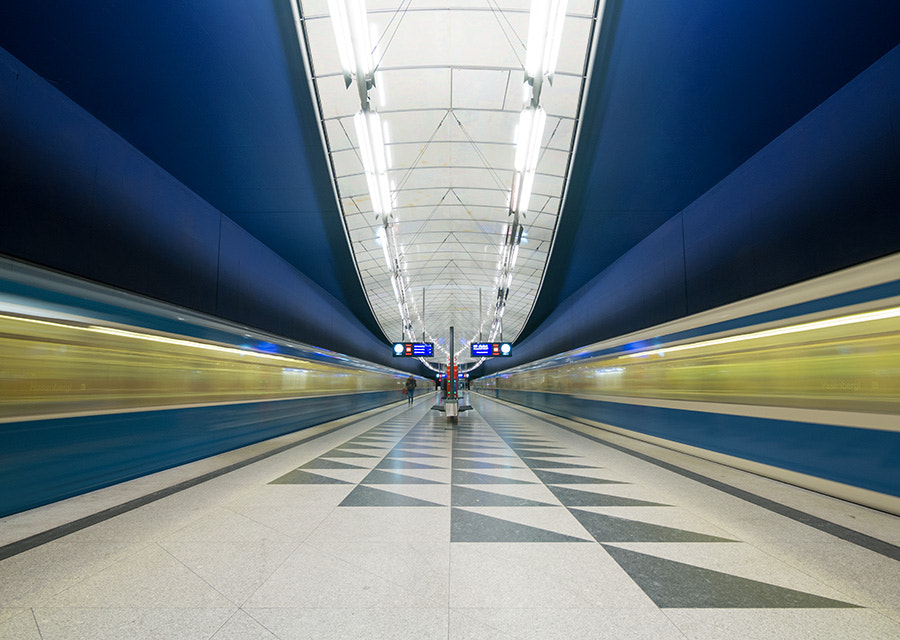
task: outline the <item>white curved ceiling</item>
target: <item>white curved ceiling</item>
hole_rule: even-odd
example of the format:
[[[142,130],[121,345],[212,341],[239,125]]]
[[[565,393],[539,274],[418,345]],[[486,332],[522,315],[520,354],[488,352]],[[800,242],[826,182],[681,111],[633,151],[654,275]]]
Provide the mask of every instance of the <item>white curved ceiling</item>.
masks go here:
[[[496,322],[498,290],[512,278],[502,311],[502,340],[515,340],[532,310],[550,253],[566,185],[595,27],[603,4],[594,0],[568,0],[558,61],[551,85],[544,79],[538,101],[547,114],[528,211],[519,219],[524,229],[512,275],[503,273],[504,241],[510,222],[510,193],[513,185],[517,123],[534,90],[525,81],[525,64],[532,0],[370,0],[365,4],[376,84],[367,94],[383,125],[392,210],[389,219],[376,215],[353,120],[364,98],[343,70],[327,0],[295,0],[298,29],[305,50],[344,225],[363,287],[379,324],[390,341],[423,340],[436,342],[436,361],[446,361],[449,326],[455,327],[456,351],[466,360],[468,340],[501,340]],[[396,256],[384,252],[384,232],[396,238]],[[413,335],[403,332],[404,300]],[[394,256],[398,287],[393,286],[389,264]]]

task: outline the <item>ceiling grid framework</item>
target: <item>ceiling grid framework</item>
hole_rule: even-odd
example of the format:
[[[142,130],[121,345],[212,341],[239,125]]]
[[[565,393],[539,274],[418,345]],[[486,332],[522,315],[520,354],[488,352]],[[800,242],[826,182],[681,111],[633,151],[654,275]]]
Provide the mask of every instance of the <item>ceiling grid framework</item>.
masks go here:
[[[370,0],[363,5],[373,67],[368,84],[357,83],[356,91],[340,57],[330,7],[353,8],[360,0],[296,0],[300,37],[304,45],[344,225],[364,291],[379,325],[390,340],[418,339],[435,340],[438,359],[448,354],[447,331],[453,325],[458,340],[453,351],[464,355],[466,342],[484,338],[514,340],[524,327],[538,293],[550,253],[565,190],[593,42],[603,3],[595,0],[568,0],[558,61],[548,80],[525,83],[531,12],[551,6],[550,0],[443,0]],[[538,107],[546,113],[527,210],[517,216],[511,209],[511,193],[516,188],[517,130],[525,108]],[[390,193],[387,213],[373,199],[371,174],[367,174],[355,118],[362,108],[380,119]],[[506,239],[512,225],[512,236],[522,226],[513,248]]]

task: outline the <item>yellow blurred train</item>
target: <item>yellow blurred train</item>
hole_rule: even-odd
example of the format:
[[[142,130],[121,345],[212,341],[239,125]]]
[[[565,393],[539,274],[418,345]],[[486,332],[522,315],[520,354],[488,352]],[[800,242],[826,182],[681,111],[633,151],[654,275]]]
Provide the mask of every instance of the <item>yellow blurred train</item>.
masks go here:
[[[161,333],[157,331],[73,320],[50,319],[5,313],[0,316],[0,419],[73,414],[88,411],[110,411],[167,406],[180,406],[305,396],[399,390],[406,375],[355,362],[352,367]]]
[[[784,322],[771,326],[733,331],[720,335],[651,346],[635,346],[632,341],[615,349],[594,347],[573,352],[564,357],[524,367],[484,379],[478,385],[485,389],[509,389],[593,396],[616,396],[894,414],[900,414],[900,305],[797,322]],[[591,356],[591,351],[600,351],[603,355]]]

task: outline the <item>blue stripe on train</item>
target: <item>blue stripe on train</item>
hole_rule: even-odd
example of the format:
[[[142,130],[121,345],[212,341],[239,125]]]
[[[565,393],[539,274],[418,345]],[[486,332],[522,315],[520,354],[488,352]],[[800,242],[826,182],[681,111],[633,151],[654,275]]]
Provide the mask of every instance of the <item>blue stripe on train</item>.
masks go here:
[[[0,516],[4,516],[196,460],[400,400],[398,391],[377,392],[253,403],[64,418],[0,424]]]
[[[888,431],[729,415],[709,412],[681,410],[576,398],[562,394],[509,390],[492,390],[495,397],[567,418],[583,418],[693,446],[894,496],[900,495],[900,433]]]

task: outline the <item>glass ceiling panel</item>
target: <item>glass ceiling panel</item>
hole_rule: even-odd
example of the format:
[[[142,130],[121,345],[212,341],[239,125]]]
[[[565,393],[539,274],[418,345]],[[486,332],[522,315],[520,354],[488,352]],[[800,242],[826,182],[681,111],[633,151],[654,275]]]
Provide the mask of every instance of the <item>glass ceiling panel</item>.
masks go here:
[[[563,0],[561,42],[554,70],[552,62],[529,62],[541,46],[554,51],[553,7],[557,0],[294,0],[298,29],[318,107],[343,222],[363,288],[383,332],[392,341],[423,339],[437,343],[436,361],[447,360],[449,327],[455,326],[455,351],[466,359],[468,340],[515,340],[528,318],[543,278],[564,197],[588,66],[603,4],[595,0]],[[534,12],[549,11],[546,17],[535,21],[534,34],[530,32]],[[531,126],[519,125],[534,114]],[[345,14],[346,24],[331,15]],[[338,48],[351,52],[342,59]]]

